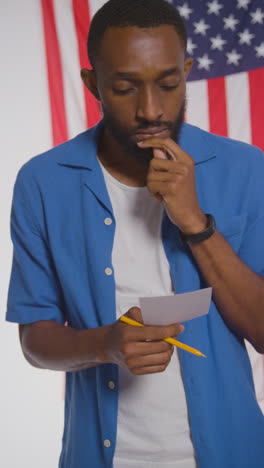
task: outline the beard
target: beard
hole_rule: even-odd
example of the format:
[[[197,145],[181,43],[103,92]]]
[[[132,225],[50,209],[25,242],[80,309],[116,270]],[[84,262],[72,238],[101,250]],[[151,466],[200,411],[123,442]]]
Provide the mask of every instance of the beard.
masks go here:
[[[124,128],[110,115],[105,111],[104,106],[102,106],[103,116],[103,122],[105,127],[111,135],[119,144],[127,156],[146,166],[148,166],[153,157],[153,148],[140,148],[131,139],[131,133]],[[152,127],[167,127],[171,133],[170,137],[177,143],[178,143],[180,131],[184,120],[185,107],[186,101],[184,100],[180,109],[180,111],[175,122],[162,122],[164,121],[150,122],[142,119],[141,123],[139,123],[141,130],[147,130]]]

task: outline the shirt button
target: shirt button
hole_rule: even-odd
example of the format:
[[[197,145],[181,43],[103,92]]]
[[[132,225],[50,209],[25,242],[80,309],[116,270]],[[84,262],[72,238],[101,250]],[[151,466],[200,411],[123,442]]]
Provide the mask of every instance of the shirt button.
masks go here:
[[[108,386],[110,390],[114,390],[115,388],[115,382],[113,381],[109,381],[108,384]]]
[[[110,218],[105,218],[104,223],[106,224],[104,225],[110,226],[112,223],[112,219]]]
[[[107,268],[105,269],[105,273],[107,276],[111,276],[112,274],[113,273],[111,268]]]
[[[104,439],[104,445],[107,449],[108,448],[112,445],[111,444],[110,440],[106,439],[105,441]]]

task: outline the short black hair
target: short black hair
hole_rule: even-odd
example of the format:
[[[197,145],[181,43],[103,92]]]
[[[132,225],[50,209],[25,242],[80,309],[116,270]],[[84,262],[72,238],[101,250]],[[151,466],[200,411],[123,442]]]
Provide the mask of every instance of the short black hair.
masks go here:
[[[135,26],[141,28],[151,28],[163,25],[171,25],[175,27],[183,46],[185,53],[187,48],[187,32],[183,21],[177,9],[166,0],[109,0],[100,8],[94,16],[91,23],[87,43],[87,48],[89,60],[92,67],[94,69],[101,41],[107,29],[114,27],[126,27]]]

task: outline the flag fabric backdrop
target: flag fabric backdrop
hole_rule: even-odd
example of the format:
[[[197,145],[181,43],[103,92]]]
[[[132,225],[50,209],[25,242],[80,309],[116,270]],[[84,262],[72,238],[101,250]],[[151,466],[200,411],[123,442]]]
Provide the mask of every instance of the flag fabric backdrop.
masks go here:
[[[217,0],[203,1],[191,0],[187,1],[173,0],[172,4],[177,7],[186,24],[188,35],[188,43],[187,50],[188,54],[195,57],[189,85],[188,94],[189,106],[186,119],[214,133],[243,141],[258,146],[264,150],[263,116],[262,111],[264,100],[264,0]]]
[[[263,0],[170,0],[178,9],[184,19],[188,33],[188,53],[194,57],[194,64],[187,86],[187,100],[186,121],[208,131],[259,146],[264,151],[264,135],[262,110],[264,106],[264,5]],[[106,0],[40,0],[46,54],[47,74],[53,142],[55,146],[98,122],[100,115],[98,104],[81,83],[79,71],[81,67],[89,67],[86,49],[86,41],[91,19],[97,10],[104,4]],[[264,360],[248,345],[249,352],[254,373],[258,398],[264,410]]]

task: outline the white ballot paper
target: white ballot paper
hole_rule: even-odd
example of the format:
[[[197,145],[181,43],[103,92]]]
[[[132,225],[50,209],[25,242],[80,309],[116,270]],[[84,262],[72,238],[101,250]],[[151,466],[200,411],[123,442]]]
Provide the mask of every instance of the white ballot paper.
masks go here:
[[[169,325],[174,323],[178,323],[186,321],[208,314],[212,295],[212,287],[191,292],[167,296],[153,297],[145,297],[139,298],[140,307],[142,312],[143,320],[146,325]]]

